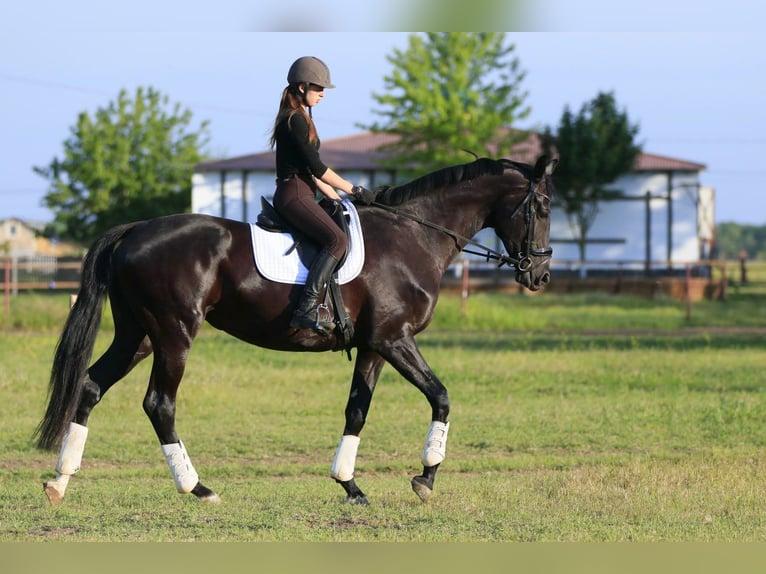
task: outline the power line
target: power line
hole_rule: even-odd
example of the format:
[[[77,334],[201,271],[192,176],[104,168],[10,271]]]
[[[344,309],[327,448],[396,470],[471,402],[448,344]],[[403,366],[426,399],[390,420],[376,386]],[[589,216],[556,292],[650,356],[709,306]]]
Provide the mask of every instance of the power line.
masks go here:
[[[94,94],[107,97],[113,97],[114,95],[103,90],[82,86],[45,80],[28,76],[23,76],[0,71],[0,79],[4,79],[13,82],[39,86],[50,88]],[[193,107],[198,110],[255,116],[270,116],[274,115],[261,110],[237,108],[199,103],[188,103],[186,107]]]
[[[5,194],[23,194],[42,193],[46,192],[46,189],[20,188],[0,188],[0,193]]]
[[[93,94],[106,97],[114,97],[115,94],[94,88],[40,79],[35,77],[18,75],[0,71],[0,78],[8,81],[57,89]],[[247,116],[252,117],[266,117],[272,119],[276,113],[259,109],[241,108],[236,108],[199,102],[186,102],[182,104],[188,108],[192,108],[197,112],[213,112]],[[344,124],[348,121],[344,118],[322,116],[322,124]]]
[[[690,137],[649,137],[648,139],[653,142],[684,143],[707,144],[727,144],[750,145],[761,145],[766,144],[766,138],[754,138],[732,137],[717,137],[713,138],[705,137],[696,138]]]
[[[766,176],[766,170],[725,170],[712,169],[710,170],[706,170],[707,175],[735,176]]]
[[[92,93],[100,95],[108,95],[104,91],[91,88],[56,82],[31,77],[12,74],[8,74],[7,72],[0,72],[0,78],[15,82],[41,86],[52,88],[88,93]]]

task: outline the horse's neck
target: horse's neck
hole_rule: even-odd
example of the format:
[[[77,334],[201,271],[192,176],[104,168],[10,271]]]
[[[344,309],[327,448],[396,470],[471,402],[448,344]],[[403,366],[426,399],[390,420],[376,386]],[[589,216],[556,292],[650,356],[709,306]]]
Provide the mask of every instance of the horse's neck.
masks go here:
[[[487,193],[480,193],[474,188],[463,187],[451,190],[440,195],[435,195],[419,198],[413,202],[414,213],[423,219],[446,228],[453,232],[470,238],[480,230],[489,213],[491,201],[486,197]]]

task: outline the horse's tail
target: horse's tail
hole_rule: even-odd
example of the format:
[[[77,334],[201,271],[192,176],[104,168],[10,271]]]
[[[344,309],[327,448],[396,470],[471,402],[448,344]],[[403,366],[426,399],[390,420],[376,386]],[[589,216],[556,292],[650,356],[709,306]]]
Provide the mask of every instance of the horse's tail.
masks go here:
[[[74,418],[82,395],[86,373],[100,325],[105,299],[109,288],[111,255],[115,246],[135,224],[133,223],[112,228],[97,239],[90,248],[83,263],[80,289],[76,301],[69,314],[56,350],[49,384],[47,409],[35,432],[38,447],[51,450],[59,446],[69,424]]]

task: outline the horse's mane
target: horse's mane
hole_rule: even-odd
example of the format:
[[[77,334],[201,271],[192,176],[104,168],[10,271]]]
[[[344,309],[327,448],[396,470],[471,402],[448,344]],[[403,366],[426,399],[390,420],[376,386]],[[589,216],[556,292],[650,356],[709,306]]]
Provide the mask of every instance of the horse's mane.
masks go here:
[[[442,188],[452,184],[473,179],[486,175],[502,175],[505,169],[514,168],[521,172],[527,178],[531,177],[531,171],[530,166],[506,159],[479,158],[470,163],[443,168],[401,185],[392,187],[386,187],[377,193],[376,202],[386,205],[393,206],[400,205],[436,189]]]

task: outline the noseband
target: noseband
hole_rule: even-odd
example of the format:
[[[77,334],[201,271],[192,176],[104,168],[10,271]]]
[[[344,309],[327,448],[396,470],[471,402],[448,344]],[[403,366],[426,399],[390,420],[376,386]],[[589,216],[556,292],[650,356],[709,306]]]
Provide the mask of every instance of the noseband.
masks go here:
[[[513,265],[518,272],[526,273],[541,265],[551,258],[553,250],[550,246],[540,249],[531,249],[534,232],[534,196],[539,195],[549,197],[538,191],[530,178],[529,188],[524,198],[516,207],[509,218],[512,219],[525,207],[524,216],[527,227],[527,235],[519,253],[512,255],[505,255],[499,252],[444,227],[393,207],[376,202],[371,205],[412,220],[422,225],[439,231],[449,236],[454,240],[459,251],[484,257],[486,261],[498,261],[498,268],[504,265]],[[467,249],[465,245],[471,245],[484,251],[480,252]],[[532,264],[532,257],[545,258],[536,264]]]

